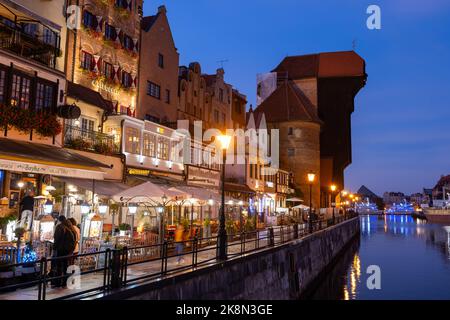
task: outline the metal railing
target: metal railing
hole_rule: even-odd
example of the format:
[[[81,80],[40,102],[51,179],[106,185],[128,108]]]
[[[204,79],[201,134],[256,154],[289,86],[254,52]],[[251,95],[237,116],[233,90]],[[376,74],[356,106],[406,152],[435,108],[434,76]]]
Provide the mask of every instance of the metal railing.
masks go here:
[[[60,42],[60,35],[42,26],[40,32],[46,31],[47,36],[37,34],[38,30],[36,30],[36,34],[31,34],[26,32],[21,24],[6,23],[4,18],[0,16],[0,48],[10,51],[25,58],[34,60],[51,68],[56,68],[56,59],[60,56],[61,52],[59,48]]]
[[[218,258],[218,236],[204,238],[195,238],[180,242],[170,242],[166,240],[159,244],[111,249],[90,253],[60,257],[42,258],[34,263],[17,263],[8,265],[9,269],[14,270],[31,268],[35,271],[31,279],[18,283],[13,283],[0,286],[0,298],[15,299],[21,299],[22,290],[28,290],[26,294],[34,293],[37,300],[58,299],[88,298],[100,294],[108,293],[113,290],[150,281],[157,281],[164,277],[192,270],[222,262]],[[282,245],[310,234],[308,224],[293,224],[228,235],[227,248],[228,259],[238,258],[262,250]],[[313,221],[313,233],[358,216],[353,213],[333,219]],[[68,281],[68,289],[62,290],[54,290],[49,286]],[[91,259],[95,261],[91,268],[85,269],[80,268],[83,259]],[[62,267],[72,266],[66,274],[52,272]],[[71,281],[75,278],[83,284],[83,288],[76,286],[77,281]],[[0,273],[2,268],[0,264]]]
[[[64,145],[69,148],[85,151],[94,151],[98,153],[108,155],[119,154],[120,150],[120,146],[114,141],[114,136],[90,130],[85,130],[78,127],[69,125],[65,125]]]

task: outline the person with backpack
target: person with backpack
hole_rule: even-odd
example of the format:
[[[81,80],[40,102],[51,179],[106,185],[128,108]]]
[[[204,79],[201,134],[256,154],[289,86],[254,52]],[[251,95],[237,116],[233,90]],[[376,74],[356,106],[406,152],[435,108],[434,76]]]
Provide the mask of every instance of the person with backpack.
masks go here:
[[[72,223],[63,216],[59,216],[58,220],[59,222],[55,228],[54,237],[54,243],[53,247],[55,251],[56,261],[55,260],[56,269],[55,276],[62,278],[54,280],[54,287],[66,287],[67,281],[67,269],[71,260],[70,256],[73,255],[76,245],[76,234],[73,228]],[[65,257],[67,258],[60,258]]]

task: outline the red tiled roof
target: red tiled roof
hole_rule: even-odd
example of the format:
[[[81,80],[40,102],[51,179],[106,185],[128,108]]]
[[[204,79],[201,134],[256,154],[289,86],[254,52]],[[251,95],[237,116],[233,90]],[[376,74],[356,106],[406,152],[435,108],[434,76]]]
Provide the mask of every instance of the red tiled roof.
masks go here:
[[[323,78],[332,77],[342,77],[365,76],[365,62],[355,51],[344,51],[340,52],[330,52],[306,55],[286,57],[272,72],[287,73],[288,79],[297,79],[313,77]]]
[[[285,81],[256,109],[254,110],[255,116],[255,123],[258,118],[257,114],[264,113],[267,122],[278,122],[300,120],[322,124],[322,122],[318,116],[316,108],[299,88],[291,81]]]

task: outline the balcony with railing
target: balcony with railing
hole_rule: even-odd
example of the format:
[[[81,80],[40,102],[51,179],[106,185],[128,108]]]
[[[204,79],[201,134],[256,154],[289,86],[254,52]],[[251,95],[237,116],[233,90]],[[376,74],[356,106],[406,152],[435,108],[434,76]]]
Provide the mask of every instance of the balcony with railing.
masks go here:
[[[27,59],[32,60],[51,68],[56,69],[56,60],[61,55],[60,44],[60,37],[59,33],[53,30],[37,21],[33,21],[21,22],[13,21],[0,15],[0,48]]]
[[[120,148],[119,144],[115,142],[115,136],[94,131],[88,130],[83,129],[75,126],[67,125],[65,126],[64,143],[65,147],[72,149],[83,151],[87,151],[94,152],[99,154],[108,155],[116,155],[120,153]]]

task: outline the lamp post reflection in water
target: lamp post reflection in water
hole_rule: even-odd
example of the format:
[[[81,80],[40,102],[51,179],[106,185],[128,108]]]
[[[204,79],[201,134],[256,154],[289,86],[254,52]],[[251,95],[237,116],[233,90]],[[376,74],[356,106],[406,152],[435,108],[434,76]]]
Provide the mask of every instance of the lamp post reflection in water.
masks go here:
[[[349,277],[348,282],[344,287],[344,300],[356,299],[357,291],[356,291],[361,278],[361,262],[358,254],[357,252],[354,256],[350,269],[350,273]]]

